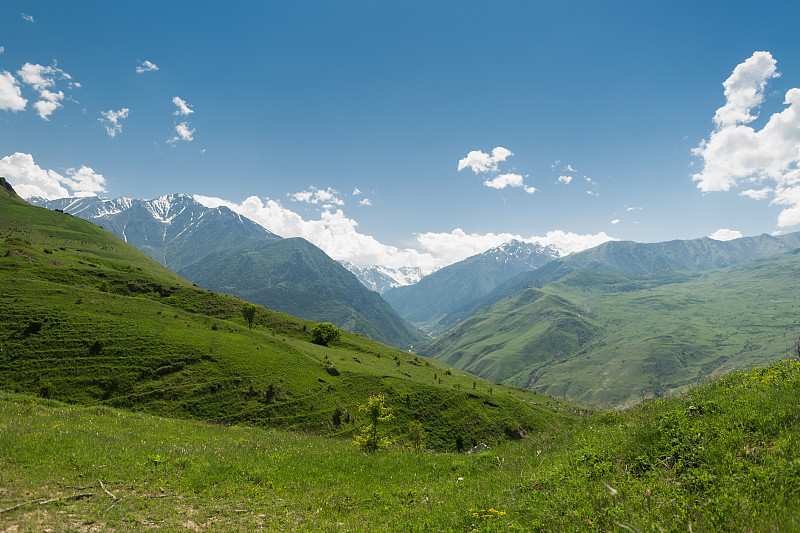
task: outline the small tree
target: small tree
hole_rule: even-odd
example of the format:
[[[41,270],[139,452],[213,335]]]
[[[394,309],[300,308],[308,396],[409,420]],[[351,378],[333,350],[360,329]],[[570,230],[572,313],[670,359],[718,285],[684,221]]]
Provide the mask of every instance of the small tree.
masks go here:
[[[322,346],[328,346],[329,343],[334,342],[340,338],[341,332],[337,327],[330,323],[329,322],[317,324],[312,331],[312,342]]]
[[[257,309],[256,305],[246,302],[243,306],[241,311],[244,318],[247,322],[250,329],[252,329],[252,325],[255,315]]]
[[[409,428],[407,436],[414,450],[419,451],[424,446],[426,438],[426,433],[422,425],[419,421],[415,420],[409,424]]]
[[[388,437],[379,437],[378,427],[393,418],[391,409],[385,406],[385,397],[382,393],[378,393],[369,397],[367,403],[359,406],[359,413],[363,414],[367,417],[368,423],[361,428],[361,434],[355,437],[356,442],[363,451],[374,452],[389,445],[392,440]]]

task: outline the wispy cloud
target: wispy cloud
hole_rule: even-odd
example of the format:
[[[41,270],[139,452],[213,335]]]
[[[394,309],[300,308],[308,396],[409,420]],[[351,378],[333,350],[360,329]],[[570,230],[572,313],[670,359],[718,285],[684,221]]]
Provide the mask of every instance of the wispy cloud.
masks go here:
[[[157,65],[147,60],[144,61],[140,61],[139,65],[136,68],[136,72],[140,74],[146,72],[154,71],[158,71],[159,69]]]
[[[189,107],[186,101],[176,96],[172,98],[172,103],[179,108],[172,114],[179,116],[187,116],[195,112]]]
[[[188,122],[182,122],[175,125],[174,129],[176,133],[176,135],[166,141],[166,142],[171,144],[180,141],[192,142],[194,139],[193,135],[196,129],[190,129]]]
[[[313,204],[321,204],[330,206],[333,205],[344,205],[344,201],[338,197],[338,191],[331,188],[321,189],[311,186],[307,190],[291,194],[288,195],[292,201]]]
[[[98,119],[105,127],[108,135],[113,138],[122,131],[122,125],[120,121],[128,117],[129,112],[129,108],[123,108],[117,111],[110,110],[101,112],[102,117]]]
[[[35,21],[33,16],[25,13],[23,13],[25,12],[21,13],[21,18],[26,21],[29,22],[34,23]]]

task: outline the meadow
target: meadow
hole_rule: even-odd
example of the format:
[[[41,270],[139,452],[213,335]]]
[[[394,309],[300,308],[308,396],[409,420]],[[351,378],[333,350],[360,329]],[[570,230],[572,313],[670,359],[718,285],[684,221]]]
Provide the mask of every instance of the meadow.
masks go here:
[[[151,528],[169,531],[399,531],[483,532],[498,531],[624,531],[632,532],[795,531],[800,527],[800,404],[800,360],[791,359],[746,372],[736,372],[697,387],[681,397],[645,403],[624,414],[600,413],[585,418],[581,423],[529,435],[524,441],[506,442],[475,454],[414,451],[400,442],[378,453],[362,453],[350,439],[325,438],[304,433],[167,418],[99,406],[82,407],[24,395],[3,393],[0,402],[0,527],[14,531],[138,531]]]

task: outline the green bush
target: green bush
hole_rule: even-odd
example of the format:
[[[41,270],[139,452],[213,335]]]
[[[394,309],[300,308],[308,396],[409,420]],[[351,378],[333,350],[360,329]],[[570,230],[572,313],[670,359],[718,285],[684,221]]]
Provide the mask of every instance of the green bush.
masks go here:
[[[327,346],[331,343],[336,341],[340,338],[341,334],[340,330],[332,324],[327,322],[316,325],[312,331],[312,342],[322,346]]]

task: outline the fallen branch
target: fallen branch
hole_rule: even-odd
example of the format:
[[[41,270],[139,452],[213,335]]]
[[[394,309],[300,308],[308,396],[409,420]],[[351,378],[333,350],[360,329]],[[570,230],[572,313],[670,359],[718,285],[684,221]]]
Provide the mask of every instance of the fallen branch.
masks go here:
[[[78,494],[67,496],[52,499],[39,502],[39,505],[43,505],[60,501],[63,501],[75,499],[80,499],[88,497],[94,496],[94,493],[81,493]]]
[[[112,500],[116,501],[117,499],[117,497],[109,491],[107,490],[102,481],[103,480],[98,480],[101,488],[106,494],[112,498]]]
[[[15,509],[35,503],[36,503],[41,499],[34,499],[36,500],[32,500],[25,502],[21,503],[6,509],[0,510],[0,514],[2,514],[11,511]]]

